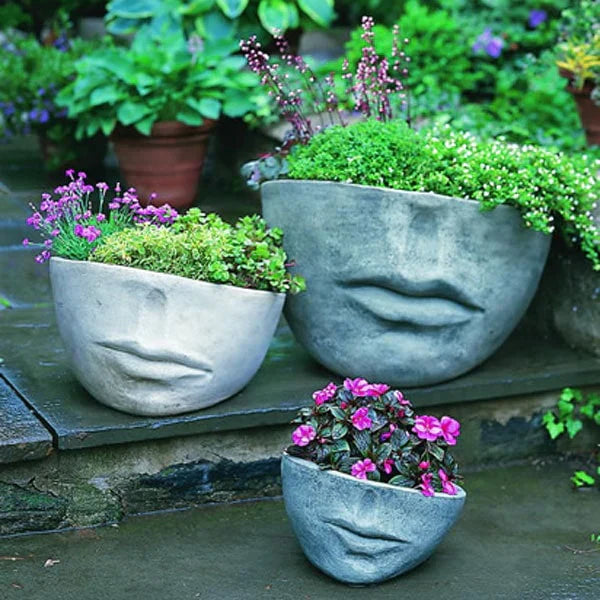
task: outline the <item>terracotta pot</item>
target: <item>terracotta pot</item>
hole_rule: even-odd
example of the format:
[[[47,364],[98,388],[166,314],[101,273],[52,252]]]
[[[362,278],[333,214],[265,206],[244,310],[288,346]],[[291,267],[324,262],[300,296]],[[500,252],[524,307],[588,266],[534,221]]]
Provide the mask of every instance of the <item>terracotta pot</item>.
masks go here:
[[[590,81],[585,82],[583,88],[579,89],[572,85],[572,73],[561,68],[560,75],[568,79],[567,89],[573,96],[575,100],[582,125],[585,131],[586,138],[588,145],[600,145],[600,107],[594,103],[591,98],[591,94],[594,88],[594,84]]]
[[[128,185],[137,189],[141,204],[151,203],[160,205],[166,202],[178,210],[188,208],[194,201],[203,164],[210,133],[217,122],[207,119],[202,126],[192,127],[176,121],[157,122],[152,128],[150,136],[144,136],[132,128],[118,128],[111,136],[121,171]],[[151,193],[157,193],[157,198],[150,200]]]

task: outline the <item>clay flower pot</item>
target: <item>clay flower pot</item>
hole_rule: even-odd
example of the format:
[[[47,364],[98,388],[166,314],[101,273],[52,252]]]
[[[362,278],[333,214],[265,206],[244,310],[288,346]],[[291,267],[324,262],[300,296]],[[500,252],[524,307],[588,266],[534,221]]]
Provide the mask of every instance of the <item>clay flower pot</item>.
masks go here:
[[[595,86],[593,82],[586,80],[582,88],[577,88],[572,84],[573,78],[573,73],[565,69],[559,69],[560,75],[568,79],[569,81],[566,88],[574,97],[582,125],[584,129],[588,145],[600,145],[600,107],[592,101],[591,94]]]
[[[507,338],[524,313],[537,288],[552,237],[526,229],[516,208],[501,206],[483,214],[478,202],[427,193],[407,192],[358,185],[328,182],[282,180],[267,182],[262,187],[263,214],[270,227],[278,227],[286,231],[283,242],[286,253],[301,264],[308,290],[286,301],[286,317],[296,337],[319,363],[341,375],[385,382],[397,387],[421,386],[438,383],[465,373],[489,357]]]
[[[77,379],[96,400],[111,407],[133,414],[154,416],[178,414],[211,406],[239,392],[254,375],[262,363],[280,316],[286,294],[215,284],[127,267],[52,257],[50,264],[50,275],[59,330]]]
[[[156,193],[157,197],[154,203],[158,205],[167,203],[178,210],[186,209],[194,202],[203,165],[210,133],[214,129],[216,121],[206,119],[202,126],[194,127],[175,121],[168,121],[155,123],[149,136],[144,136],[132,127],[116,129],[111,137],[119,163],[119,167],[129,186],[136,188],[141,202],[146,205],[150,200],[150,195]]]
[[[432,497],[425,497],[419,490],[359,479],[337,471],[322,470],[314,463],[284,454],[282,460],[282,481],[285,506],[294,531],[307,558],[315,566],[337,580],[351,584],[372,584],[397,576],[415,567],[429,557],[460,515],[466,498],[464,490],[458,487],[458,493],[453,496],[438,492]]]

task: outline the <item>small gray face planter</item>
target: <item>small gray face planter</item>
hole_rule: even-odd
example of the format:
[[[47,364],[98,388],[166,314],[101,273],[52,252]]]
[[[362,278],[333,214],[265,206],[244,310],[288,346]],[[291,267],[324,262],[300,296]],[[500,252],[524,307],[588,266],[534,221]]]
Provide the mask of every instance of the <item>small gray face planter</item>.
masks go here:
[[[285,298],[284,294],[207,283],[170,275],[119,266],[51,258],[50,273],[59,330],[77,378],[93,397],[104,404],[129,413],[154,416],[178,414],[210,406],[233,395],[245,386],[261,365],[278,322]]]
[[[552,237],[526,229],[516,209],[504,205],[483,214],[477,202],[426,193],[407,192],[331,182],[281,180],[262,185],[263,214],[270,226],[283,228],[285,252],[297,262],[307,282],[307,291],[287,301],[286,317],[297,338],[318,362],[337,373],[402,387],[434,384],[458,376],[482,362],[502,344],[524,313],[537,287]]]
[[[282,481],[285,507],[295,533],[305,554],[312,564],[334,578],[349,584],[368,584],[380,582],[408,571],[427,559],[460,515],[466,498],[465,492],[460,487],[456,496],[437,493],[432,497],[426,497],[418,490],[358,479],[336,471],[323,471],[314,463],[284,454],[282,461]]]

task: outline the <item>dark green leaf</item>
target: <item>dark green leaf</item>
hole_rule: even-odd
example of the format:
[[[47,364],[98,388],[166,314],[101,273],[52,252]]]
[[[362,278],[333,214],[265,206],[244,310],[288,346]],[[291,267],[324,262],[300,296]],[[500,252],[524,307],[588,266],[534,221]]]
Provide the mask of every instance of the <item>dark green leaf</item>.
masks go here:
[[[210,40],[218,40],[224,38],[231,38],[235,33],[236,23],[228,19],[219,11],[214,10],[196,19],[195,24],[197,30],[200,35]]]
[[[151,115],[141,120],[135,124],[135,128],[144,135],[150,135],[151,130],[154,123],[156,119],[155,115]]]
[[[582,429],[583,425],[582,421],[575,419],[568,419],[565,424],[569,438],[573,439],[576,434]]]
[[[389,484],[398,486],[407,487],[411,488],[414,487],[414,481],[410,478],[400,475],[396,475],[388,481]]]
[[[332,439],[337,440],[344,437],[348,432],[348,427],[343,423],[337,423],[333,426],[332,435]]]
[[[186,104],[206,118],[216,120],[219,118],[221,106],[221,102],[215,99],[209,98],[203,98],[198,101],[193,98],[187,98]]]
[[[327,405],[327,407],[330,413],[337,419],[341,421],[344,421],[346,417],[344,411],[337,406],[336,406],[332,404],[331,405]]]
[[[136,19],[147,18],[153,16],[156,11],[161,8],[161,0],[113,0],[106,5],[108,14],[113,14],[122,17]]]
[[[117,119],[124,125],[130,125],[142,119],[153,111],[148,106],[130,101],[126,101],[117,108]]]
[[[439,461],[443,461],[444,457],[444,451],[441,447],[434,444],[431,444],[429,448],[430,453],[432,454],[434,458]]]
[[[261,0],[258,7],[258,16],[263,27],[272,34],[277,32],[284,33],[289,26],[290,15],[285,0]]]
[[[234,19],[240,16],[248,5],[248,0],[216,0],[217,4],[224,14],[231,19]]]
[[[588,486],[592,486],[595,482],[594,478],[584,471],[576,471],[571,478],[572,483],[577,487]]]
[[[340,439],[336,441],[329,447],[331,448],[331,452],[335,453],[346,452],[350,452],[350,447],[347,441],[342,439]]]
[[[92,91],[89,102],[90,106],[96,106],[105,103],[112,104],[118,100],[121,96],[118,90],[115,86],[104,86],[96,89]]]
[[[328,27],[331,23],[335,15],[334,10],[334,0],[298,0],[298,4],[303,12],[316,23],[324,27]]]
[[[367,430],[363,430],[359,431],[357,430],[354,434],[354,442],[356,446],[363,456],[366,456],[369,451],[371,438]]]

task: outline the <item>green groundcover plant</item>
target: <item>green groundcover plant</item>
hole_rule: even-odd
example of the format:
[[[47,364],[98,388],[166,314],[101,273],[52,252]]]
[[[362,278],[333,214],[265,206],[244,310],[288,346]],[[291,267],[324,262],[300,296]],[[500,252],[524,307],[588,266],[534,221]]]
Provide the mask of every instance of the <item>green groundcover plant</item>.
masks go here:
[[[584,427],[584,421],[591,421],[600,427],[600,395],[595,393],[584,395],[580,390],[571,388],[564,388],[561,393],[555,409],[546,412],[543,417],[543,423],[551,439],[556,439],[565,434],[572,440]],[[594,454],[596,463],[592,469],[593,475],[588,470],[578,470],[573,473],[571,481],[576,488],[589,487],[600,483],[600,464],[597,450]],[[600,543],[600,535],[595,540],[592,535],[592,540]]]
[[[324,388],[313,393],[314,405],[301,409],[294,423],[299,425],[292,434],[293,444],[286,450],[289,454],[315,463],[325,470],[334,470],[349,474],[359,479],[375,481],[412,488],[420,489],[423,495],[432,496],[439,491],[454,496],[457,492],[455,482],[460,480],[457,464],[449,448],[455,445],[460,434],[460,423],[447,415],[439,418],[428,415],[417,416],[410,402],[398,391],[385,384],[367,382],[364,378],[346,379],[340,387],[331,382]]]
[[[141,207],[134,189],[122,190],[119,183],[111,190],[105,182],[89,185],[86,173],[68,169],[69,182],[54,189],[54,194],[44,193],[39,207],[32,205],[32,212],[26,222],[41,238],[40,242],[23,239],[23,245],[41,248],[35,259],[40,264],[54,256],[74,260],[85,260],[131,267],[175,275],[197,280],[268,291],[297,293],[305,288],[304,280],[299,276],[292,276],[286,269],[290,264],[282,247],[282,231],[276,228],[269,229],[263,219],[256,215],[241,218],[235,225],[226,224],[217,214],[205,214],[194,208],[181,216],[169,204]]]

